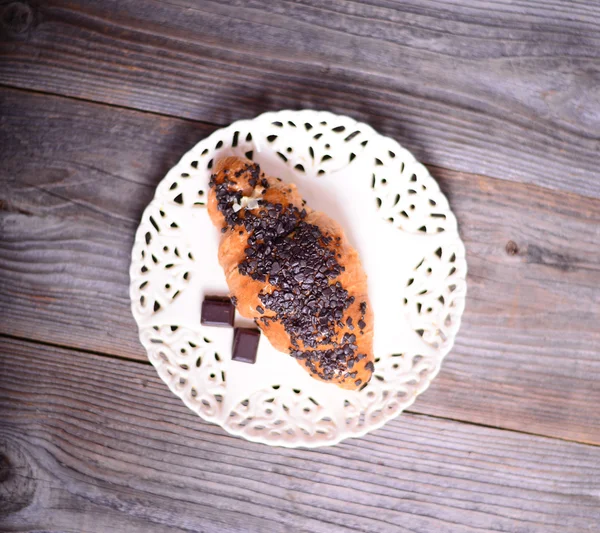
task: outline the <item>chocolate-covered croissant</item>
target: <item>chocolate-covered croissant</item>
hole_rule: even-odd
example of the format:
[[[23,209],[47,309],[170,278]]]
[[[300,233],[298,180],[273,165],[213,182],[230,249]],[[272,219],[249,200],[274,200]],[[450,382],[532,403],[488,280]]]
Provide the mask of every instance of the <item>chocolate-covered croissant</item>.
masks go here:
[[[341,227],[324,213],[313,211],[300,196],[295,186],[264,174],[257,163],[236,157],[228,157],[218,162],[211,178],[208,200],[209,215],[222,234],[219,256],[234,303],[242,316],[253,319],[276,349],[291,354],[315,378],[336,384],[347,389],[356,389],[368,382],[374,369],[372,348],[373,332],[373,317],[367,294],[367,279],[356,250],[350,246]]]

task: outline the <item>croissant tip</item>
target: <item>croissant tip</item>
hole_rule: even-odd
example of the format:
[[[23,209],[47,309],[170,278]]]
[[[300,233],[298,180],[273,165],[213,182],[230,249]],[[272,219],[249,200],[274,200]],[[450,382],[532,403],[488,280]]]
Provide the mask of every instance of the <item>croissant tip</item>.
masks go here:
[[[241,157],[235,156],[229,156],[218,160],[215,166],[215,173],[219,173],[228,168],[242,165],[248,163],[252,163],[251,161]]]

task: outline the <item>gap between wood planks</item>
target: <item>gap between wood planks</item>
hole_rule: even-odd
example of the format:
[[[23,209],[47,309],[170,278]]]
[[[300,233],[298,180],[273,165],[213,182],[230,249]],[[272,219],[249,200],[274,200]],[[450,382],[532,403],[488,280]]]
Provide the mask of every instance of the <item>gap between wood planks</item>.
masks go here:
[[[195,124],[202,124],[217,128],[224,128],[230,124],[226,124],[192,119],[173,114],[166,113],[101,101],[94,100],[77,96],[67,95],[58,92],[42,91],[34,89],[27,89],[13,85],[4,83],[0,83],[0,89],[6,89],[43,96],[48,96],[66,99],[116,109],[121,109],[147,115],[179,120],[180,121]],[[587,198],[597,200],[594,196],[562,190],[557,190],[540,185],[534,185],[542,189],[567,195]],[[453,172],[464,172],[446,167],[430,163],[424,160],[419,161],[430,169],[431,168]],[[497,176],[481,173],[475,174],[476,175],[509,182],[511,181]]]
[[[62,93],[50,91],[44,91],[36,89],[30,89],[0,82],[0,90],[5,89],[42,96],[49,96],[86,103],[103,106],[116,109],[121,109],[143,114],[172,119],[176,119],[185,122],[197,124],[204,124],[219,128],[227,126],[229,124],[219,124],[200,120],[196,120],[172,114],[138,108],[124,105],[101,101],[85,98],[80,96],[66,95]]]
[[[421,417],[441,420],[445,420],[479,427],[495,429],[512,433],[516,433],[538,437],[547,438],[572,443],[574,442],[585,445],[600,447],[600,445],[592,442],[578,441],[557,436],[507,428],[498,426],[443,416],[420,413],[409,408],[402,412]],[[121,361],[133,362],[145,366],[152,366],[151,361],[131,358],[124,356],[81,348],[76,348],[65,345],[12,335],[0,333],[0,339],[4,338],[14,340],[27,342],[42,346],[61,349],[70,352],[79,352]]]

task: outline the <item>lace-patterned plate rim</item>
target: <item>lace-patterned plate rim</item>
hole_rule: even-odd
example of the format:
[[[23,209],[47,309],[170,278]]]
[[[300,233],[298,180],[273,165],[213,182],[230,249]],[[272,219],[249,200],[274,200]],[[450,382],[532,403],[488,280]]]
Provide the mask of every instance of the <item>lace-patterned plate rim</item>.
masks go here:
[[[410,406],[429,385],[438,372],[443,358],[452,348],[464,308],[466,289],[466,265],[464,247],[458,235],[456,221],[443,194],[425,167],[393,139],[379,135],[371,128],[350,118],[323,111],[271,111],[251,120],[239,121],[215,132],[192,148],[158,185],[155,198],[143,215],[132,253],[130,293],[133,313],[140,328],[140,335],[152,363],[168,386],[192,410],[205,419],[220,425],[230,433],[255,442],[288,447],[315,447],[335,444],[346,438],[359,437],[381,426]],[[155,281],[139,266],[151,257],[156,265],[163,261],[171,270],[158,276],[161,281],[170,280],[175,269],[181,283],[194,276],[194,267],[184,263],[199,259],[184,247],[181,237],[186,228],[180,219],[186,209],[190,212],[205,205],[206,191],[201,188],[191,201],[190,189],[196,189],[210,173],[212,161],[226,150],[252,158],[254,151],[271,154],[300,181],[307,177],[323,179],[340,170],[353,175],[352,163],[371,161],[372,178],[371,187],[380,224],[384,220],[402,232],[419,236],[419,242],[431,242],[428,258],[424,256],[410,272],[404,302],[408,315],[417,317],[422,355],[411,354],[410,360],[423,360],[416,368],[424,368],[417,374],[401,365],[397,372],[389,355],[382,358],[381,371],[409,380],[406,394],[398,399],[386,397],[390,389],[374,384],[375,400],[367,401],[363,398],[350,408],[357,416],[350,417],[351,427],[343,427],[343,417],[335,423],[328,420],[324,431],[292,427],[293,436],[280,435],[274,427],[267,428],[254,425],[237,426],[227,418],[233,411],[216,416],[209,414],[214,406],[206,406],[189,393],[190,389],[198,392],[204,385],[196,382],[193,372],[180,370],[186,364],[174,365],[151,355],[155,345],[142,338],[148,327],[178,322],[156,316],[187,293],[182,284],[171,287],[167,299],[162,293],[160,301],[147,298],[146,310],[140,309],[140,300],[148,296],[148,279]],[[300,141],[293,131],[310,132],[311,142]],[[448,273],[434,279],[439,266],[450,269]],[[148,239],[160,241],[162,258]],[[224,373],[220,391],[227,393]],[[164,242],[176,244],[169,251]],[[247,416],[236,411],[234,419]],[[428,314],[439,316],[437,321],[428,318]],[[196,334],[200,337],[205,333],[199,327]],[[177,359],[181,354],[170,354],[171,359]],[[299,367],[295,371],[302,375],[306,373]],[[440,236],[446,238],[438,248]]]

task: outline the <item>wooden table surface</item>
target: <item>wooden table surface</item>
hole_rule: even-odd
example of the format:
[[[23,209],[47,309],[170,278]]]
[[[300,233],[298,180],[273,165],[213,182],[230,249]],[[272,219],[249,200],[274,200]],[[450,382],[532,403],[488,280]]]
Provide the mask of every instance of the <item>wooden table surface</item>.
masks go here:
[[[600,17],[599,1],[523,0],[424,1],[220,0],[1,0],[0,17],[0,530],[59,532],[481,532],[600,532]],[[166,171],[196,142],[231,121],[282,108],[318,108],[352,116],[397,139],[426,164],[448,197],[466,246],[469,270],[466,312],[456,344],[431,388],[402,416],[363,438],[312,451],[272,448],[235,438],[191,413],[158,378],[139,342],[128,296],[128,269],[134,233],[143,210]]]

